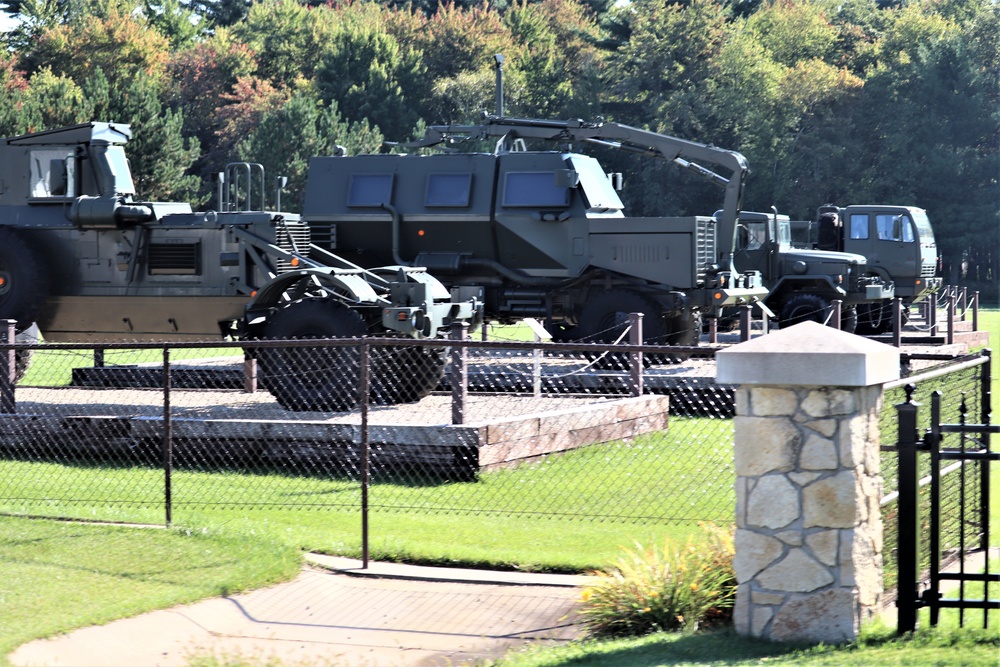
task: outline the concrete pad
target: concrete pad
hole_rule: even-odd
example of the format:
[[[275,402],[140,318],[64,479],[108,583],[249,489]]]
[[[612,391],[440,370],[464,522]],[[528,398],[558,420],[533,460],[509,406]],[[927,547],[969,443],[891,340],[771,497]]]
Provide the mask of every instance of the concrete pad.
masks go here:
[[[261,661],[274,655],[290,666],[303,661],[356,667],[461,665],[499,656],[513,648],[532,642],[564,643],[583,635],[576,616],[583,578],[462,570],[449,577],[450,570],[373,563],[364,571],[357,560],[318,558],[328,570],[307,567],[295,580],[269,588],[154,612],[100,626],[80,629],[59,637],[27,643],[9,656],[10,663],[18,667],[171,667],[185,665],[191,655],[205,654],[254,656]]]

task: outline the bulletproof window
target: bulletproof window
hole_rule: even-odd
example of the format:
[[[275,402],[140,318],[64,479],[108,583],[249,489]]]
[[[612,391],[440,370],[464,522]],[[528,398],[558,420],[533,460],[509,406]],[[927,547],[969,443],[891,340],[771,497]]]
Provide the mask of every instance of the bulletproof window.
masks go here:
[[[556,185],[556,177],[553,171],[543,172],[509,172],[505,175],[503,201],[503,207],[566,207],[569,203],[569,187]]]
[[[379,207],[384,204],[391,203],[393,180],[393,174],[356,174],[351,176],[347,205],[351,207]]]
[[[850,239],[861,240],[869,238],[869,220],[867,214],[852,214],[850,217]]]
[[[470,202],[472,174],[464,173],[440,173],[428,175],[425,203],[425,207],[468,207]]]
[[[65,148],[32,150],[30,154],[30,197],[34,198],[75,197],[75,171],[74,150]]]

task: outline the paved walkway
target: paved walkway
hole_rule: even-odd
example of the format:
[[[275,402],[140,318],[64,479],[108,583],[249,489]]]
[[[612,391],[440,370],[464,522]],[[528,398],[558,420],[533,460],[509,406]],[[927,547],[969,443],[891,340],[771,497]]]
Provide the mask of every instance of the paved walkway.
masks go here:
[[[78,630],[56,638],[31,642],[8,656],[15,667],[168,667],[185,665],[191,655],[256,656],[263,665],[269,656],[278,656],[284,665],[306,664],[351,667],[459,666],[499,656],[508,650],[531,642],[564,643],[581,635],[582,628],[574,621],[584,577],[433,568],[377,563],[362,571],[357,560],[309,555],[307,568],[292,582],[244,594],[218,598]]]

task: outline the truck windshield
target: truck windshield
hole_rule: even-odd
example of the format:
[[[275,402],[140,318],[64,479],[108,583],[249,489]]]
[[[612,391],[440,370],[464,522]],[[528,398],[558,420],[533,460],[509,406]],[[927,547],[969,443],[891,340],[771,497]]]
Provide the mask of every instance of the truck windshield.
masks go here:
[[[118,194],[136,194],[135,187],[131,175],[130,170],[124,150],[122,146],[109,146],[106,153],[110,168],[115,178],[115,189]]]
[[[921,209],[909,209],[919,235],[920,243],[927,244],[931,244],[935,242],[932,228],[925,211]]]
[[[783,247],[792,245],[791,230],[791,224],[789,220],[778,219],[776,233],[778,244]]]

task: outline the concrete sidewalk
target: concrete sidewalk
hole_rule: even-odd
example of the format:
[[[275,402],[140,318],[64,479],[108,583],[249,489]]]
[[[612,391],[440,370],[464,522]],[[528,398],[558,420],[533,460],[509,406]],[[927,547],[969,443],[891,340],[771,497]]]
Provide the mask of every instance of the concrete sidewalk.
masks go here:
[[[284,664],[332,665],[358,667],[455,666],[495,657],[530,642],[563,643],[582,636],[582,628],[574,618],[585,577],[435,568],[375,563],[363,571],[360,561],[309,554],[307,566],[295,580],[266,589],[208,600],[75,631],[63,636],[27,643],[8,657],[16,667],[168,667],[185,665],[190,656],[203,654],[255,656],[262,665],[268,656],[278,656]]]

